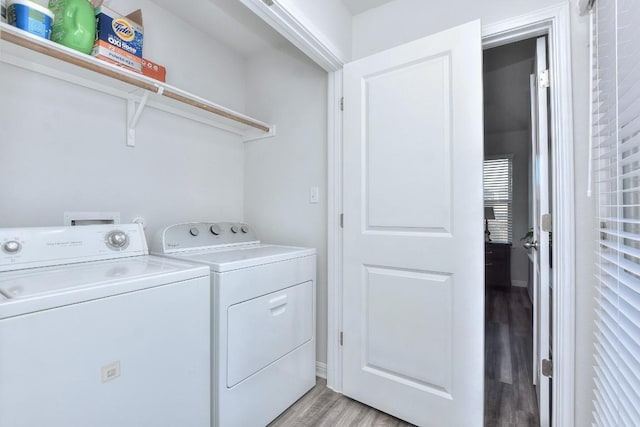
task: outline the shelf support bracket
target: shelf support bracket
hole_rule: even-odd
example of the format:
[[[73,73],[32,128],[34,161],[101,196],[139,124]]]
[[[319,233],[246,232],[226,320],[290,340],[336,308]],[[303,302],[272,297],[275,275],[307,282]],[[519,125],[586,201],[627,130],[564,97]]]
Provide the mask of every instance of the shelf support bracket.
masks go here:
[[[247,136],[243,138],[243,142],[248,142],[260,140],[273,137],[276,136],[276,125],[271,125],[269,132],[261,135],[253,136]]]
[[[127,98],[127,147],[135,147],[135,131],[137,124],[149,98],[150,91],[145,90],[143,95],[137,107],[134,98]],[[157,94],[162,95],[164,88],[162,87],[158,87]]]
[[[149,96],[149,92],[145,91],[137,107],[134,99],[129,98],[127,101],[127,147],[135,147],[135,129],[138,121],[143,111]]]

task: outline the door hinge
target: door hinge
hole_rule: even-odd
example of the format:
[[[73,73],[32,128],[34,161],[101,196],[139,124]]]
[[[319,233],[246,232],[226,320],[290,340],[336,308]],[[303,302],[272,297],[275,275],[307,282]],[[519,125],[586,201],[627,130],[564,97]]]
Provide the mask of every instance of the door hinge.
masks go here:
[[[550,214],[543,214],[541,217],[541,227],[542,231],[547,232],[551,232],[552,230],[552,215]]]
[[[541,364],[541,368],[542,374],[543,376],[551,378],[553,374],[553,365],[552,361],[547,359],[543,359]]]
[[[550,70],[546,69],[539,73],[538,80],[538,87],[541,88],[550,88],[549,71]]]
[[[339,342],[340,346],[343,346],[343,332],[341,331],[339,335]]]
[[[344,111],[344,97],[341,97],[340,102],[340,111]]]
[[[340,228],[344,228],[344,215],[342,212],[340,215],[340,221],[339,219],[340,227]]]

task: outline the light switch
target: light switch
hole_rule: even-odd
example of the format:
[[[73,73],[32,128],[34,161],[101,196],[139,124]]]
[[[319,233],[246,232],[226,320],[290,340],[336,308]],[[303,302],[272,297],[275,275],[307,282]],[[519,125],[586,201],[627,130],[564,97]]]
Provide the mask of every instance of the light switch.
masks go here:
[[[309,196],[309,203],[310,203],[314,204],[319,202],[319,188],[314,186],[315,187],[310,187]]]

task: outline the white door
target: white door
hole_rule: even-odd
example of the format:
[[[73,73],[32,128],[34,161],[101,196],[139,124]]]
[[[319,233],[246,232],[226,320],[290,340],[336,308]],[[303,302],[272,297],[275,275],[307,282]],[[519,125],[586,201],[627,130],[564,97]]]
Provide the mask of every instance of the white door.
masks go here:
[[[344,70],[344,198],[343,393],[355,399],[420,426],[481,426],[483,422],[484,324],[483,143],[482,62],[480,21],[476,21],[347,64]]]
[[[547,68],[546,51],[546,37],[539,37],[537,41],[536,50],[535,73],[532,86],[532,137],[532,174],[533,204],[533,243],[524,245],[530,250],[533,263],[534,300],[534,380],[537,392],[540,416],[540,427],[546,427],[550,425],[550,395],[549,390],[550,384],[549,377],[542,375],[542,365],[547,360],[551,360],[550,353],[550,292],[549,235],[548,231],[550,226],[549,184],[549,146],[548,123],[548,86],[545,81],[545,72]]]

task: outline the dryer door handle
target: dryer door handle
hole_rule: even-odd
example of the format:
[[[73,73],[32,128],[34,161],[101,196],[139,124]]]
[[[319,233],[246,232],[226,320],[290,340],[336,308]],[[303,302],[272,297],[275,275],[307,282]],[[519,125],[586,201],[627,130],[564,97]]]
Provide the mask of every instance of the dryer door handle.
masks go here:
[[[286,294],[282,295],[274,298],[269,301],[269,307],[271,311],[274,311],[279,308],[282,307],[287,304],[287,300],[288,298]]]

